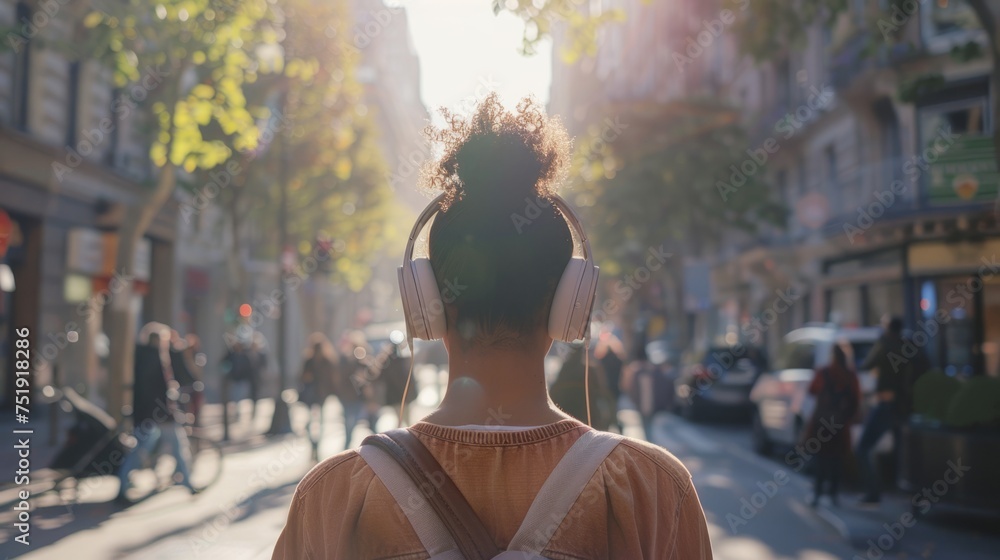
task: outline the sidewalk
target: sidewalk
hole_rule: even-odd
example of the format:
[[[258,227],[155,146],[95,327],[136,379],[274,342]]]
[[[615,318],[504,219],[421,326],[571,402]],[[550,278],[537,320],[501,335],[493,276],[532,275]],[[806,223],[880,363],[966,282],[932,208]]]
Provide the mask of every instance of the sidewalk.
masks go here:
[[[29,423],[17,424],[13,412],[0,418],[0,431],[4,440],[2,444],[4,449],[12,449],[20,439],[30,438],[30,478],[33,483],[50,480],[54,473],[48,469],[65,441],[66,432],[74,422],[73,414],[60,410],[57,404],[41,404],[34,407]],[[250,423],[250,401],[242,401],[239,421],[232,421],[230,428],[230,439],[223,443],[223,450],[261,444],[267,441],[263,434],[269,429],[274,406],[272,399],[260,399],[257,404],[256,415]],[[219,402],[204,405],[201,428],[210,439],[222,440],[222,406]],[[14,474],[17,470],[20,458],[17,453],[0,453],[0,471],[3,477],[0,481],[0,491],[13,485]],[[32,430],[33,434],[15,434],[14,430]],[[53,409],[57,412],[53,426]]]
[[[857,552],[853,559],[876,560],[883,558],[903,559],[912,558],[960,558],[964,560],[985,560],[996,559],[1000,550],[1000,536],[995,529],[1000,522],[997,518],[942,504],[931,504],[926,514],[914,517],[911,511],[911,500],[920,493],[908,494],[897,492],[883,494],[881,506],[876,511],[857,508],[854,504],[856,497],[849,494],[842,495],[839,509],[821,504],[816,513],[850,543]],[[960,553],[953,548],[956,541],[961,543]]]

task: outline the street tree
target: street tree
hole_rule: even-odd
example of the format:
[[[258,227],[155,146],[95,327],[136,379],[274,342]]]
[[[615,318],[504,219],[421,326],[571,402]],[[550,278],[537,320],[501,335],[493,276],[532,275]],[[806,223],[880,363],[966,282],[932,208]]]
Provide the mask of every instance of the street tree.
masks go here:
[[[145,189],[140,200],[125,212],[118,233],[116,270],[127,277],[134,269],[135,248],[162,207],[174,194],[178,184],[178,172],[214,168],[226,162],[234,151],[252,150],[258,142],[257,124],[247,105],[243,88],[257,79],[261,69],[256,50],[279,40],[273,4],[264,0],[160,0],[153,4],[139,0],[91,0],[79,25],[73,50],[81,59],[98,60],[112,70],[116,84],[131,91],[129,113],[118,117],[145,120],[149,130],[150,158],[156,170],[154,179]],[[134,314],[130,311],[133,285],[127,282],[110,306],[110,411],[120,417],[126,383],[131,380],[136,327]],[[157,79],[147,79],[152,72]]]

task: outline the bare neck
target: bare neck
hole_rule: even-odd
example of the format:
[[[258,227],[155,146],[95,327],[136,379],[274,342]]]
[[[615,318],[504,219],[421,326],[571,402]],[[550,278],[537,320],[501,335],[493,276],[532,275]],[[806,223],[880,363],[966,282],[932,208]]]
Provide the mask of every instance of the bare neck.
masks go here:
[[[439,408],[424,419],[429,422],[445,426],[479,425],[537,426],[571,418],[556,408],[549,397],[544,372],[544,358],[551,341],[541,336],[534,345],[530,343],[519,349],[497,349],[465,348],[449,339],[449,388]]]

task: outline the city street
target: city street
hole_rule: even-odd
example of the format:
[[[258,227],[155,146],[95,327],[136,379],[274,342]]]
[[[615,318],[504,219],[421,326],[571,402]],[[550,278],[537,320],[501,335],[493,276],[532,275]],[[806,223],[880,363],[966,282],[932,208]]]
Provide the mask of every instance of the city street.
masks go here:
[[[226,448],[225,469],[221,481],[195,498],[176,486],[124,510],[110,502],[117,490],[117,482],[109,477],[85,484],[79,504],[63,506],[47,495],[35,506],[30,549],[9,542],[3,545],[2,558],[51,559],[169,559],[173,558],[266,559],[282,526],[295,485],[312,465],[308,445],[303,437],[295,435],[268,440],[250,435],[248,402],[244,402],[243,423],[234,426],[235,441]],[[725,560],[801,559],[806,560],[878,558],[882,555],[868,555],[869,539],[876,540],[886,531],[882,525],[906,510],[903,499],[888,499],[881,512],[862,512],[851,508],[852,494],[844,494],[842,509],[822,505],[816,511],[808,507],[809,479],[786,464],[752,454],[748,428],[736,425],[697,425],[665,413],[655,420],[653,441],[677,455],[691,471],[708,519],[716,559]],[[977,560],[995,558],[1000,537],[988,535],[989,520],[947,516],[916,522],[886,557]],[[343,444],[339,406],[332,401],[328,408],[323,456],[329,456]],[[642,437],[641,423],[635,411],[625,410],[621,412],[628,436]],[[272,404],[263,401],[252,433],[266,431]],[[434,388],[429,386],[420,397],[415,414],[427,412],[418,405],[436,398]],[[380,421],[380,428],[392,428],[396,419],[389,409]],[[294,406],[295,426],[304,424],[303,410]],[[362,423],[355,432],[355,443],[368,432]],[[9,518],[0,519],[4,532],[10,530]]]

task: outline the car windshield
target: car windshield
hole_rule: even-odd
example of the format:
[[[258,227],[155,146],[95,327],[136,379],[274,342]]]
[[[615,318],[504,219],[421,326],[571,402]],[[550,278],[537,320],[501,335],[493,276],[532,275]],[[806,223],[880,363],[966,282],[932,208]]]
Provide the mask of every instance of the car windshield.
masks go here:
[[[795,341],[797,342],[786,343],[780,350],[776,364],[777,369],[813,369],[815,366],[815,343],[811,341]]]
[[[754,347],[740,347],[720,347],[710,348],[706,353],[702,360],[702,364],[707,367],[714,365],[718,366],[723,371],[729,370],[737,367],[741,360],[748,360],[750,364],[759,369],[764,367],[762,354],[760,350]]]

